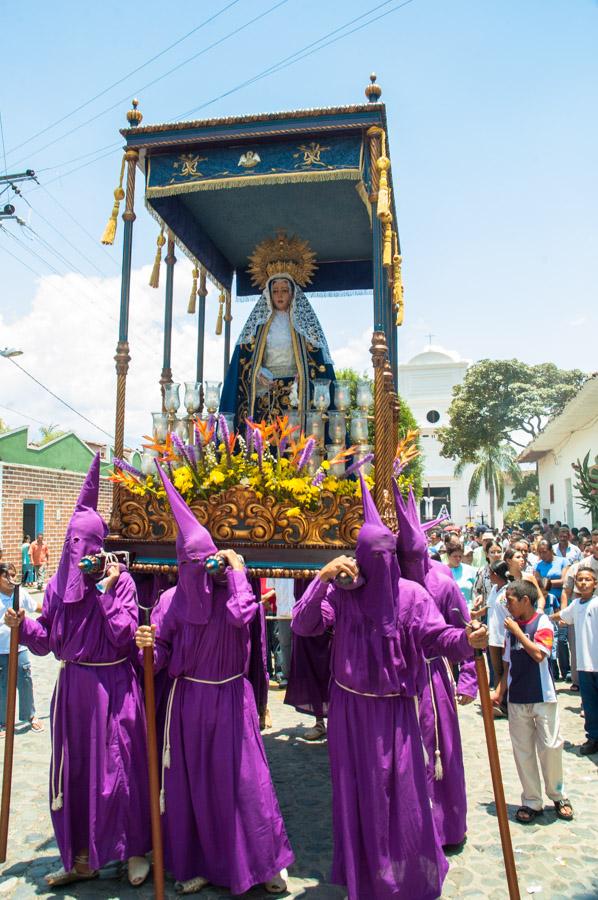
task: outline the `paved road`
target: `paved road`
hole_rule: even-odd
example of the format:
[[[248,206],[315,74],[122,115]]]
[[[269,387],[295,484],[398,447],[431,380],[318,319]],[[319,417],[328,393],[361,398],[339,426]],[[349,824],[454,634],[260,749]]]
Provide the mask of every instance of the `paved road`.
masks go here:
[[[584,740],[579,698],[564,686],[558,691],[563,733],[567,741],[564,757],[566,783],[577,817],[571,825],[557,820],[553,812],[546,812],[541,823],[527,827],[512,823],[511,830],[518,868],[522,896],[541,892],[541,900],[589,900],[598,898],[598,757],[582,758],[576,748]],[[36,897],[134,898],[145,900],[153,896],[150,885],[133,891],[115,869],[103,871],[99,880],[59,891],[47,892],[42,874],[60,865],[50,823],[47,794],[49,752],[49,702],[57,667],[52,658],[35,658],[33,663],[37,708],[46,725],[45,734],[35,734],[20,725],[15,747],[15,772],[8,860],[0,870],[0,897],[23,898]],[[331,855],[330,792],[326,742],[311,745],[300,738],[310,719],[283,705],[281,692],[271,691],[273,729],[265,734],[266,748],[286,824],[297,859],[291,871],[288,896],[310,900],[342,900],[345,891],[328,883]],[[461,854],[452,857],[443,895],[447,898],[484,897],[501,900],[507,896],[479,708],[477,704],[461,710],[470,809],[469,840]],[[511,755],[506,721],[498,721],[497,731],[510,816],[518,806],[519,788]],[[231,897],[224,889],[208,888],[199,895],[205,900]],[[245,896],[254,900],[270,896],[258,887]],[[175,897],[172,881],[168,883],[167,897]]]

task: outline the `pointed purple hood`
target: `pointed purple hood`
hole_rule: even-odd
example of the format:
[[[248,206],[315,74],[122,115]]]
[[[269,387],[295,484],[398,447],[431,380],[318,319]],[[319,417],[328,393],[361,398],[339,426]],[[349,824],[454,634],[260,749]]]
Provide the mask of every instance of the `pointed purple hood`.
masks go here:
[[[205,560],[217,553],[217,549],[208,531],[197,520],[184,500],[160,467],[156,464],[164,486],[168,500],[178,528],[176,542],[176,548],[178,567],[178,579],[175,597],[185,619],[192,624],[205,625],[209,621],[212,611],[213,589],[213,579],[205,569]]]
[[[80,491],[79,497],[67,528],[62,552],[56,575],[55,583],[56,591],[64,603],[75,603],[82,600],[86,590],[92,582],[89,577],[83,574],[78,565],[84,556],[93,555],[100,551],[109,528],[97,511],[99,493],[100,459],[99,453],[95,455]]]
[[[404,501],[397,483],[393,477],[393,488],[399,531],[396,543],[396,549],[402,573],[404,577],[423,585],[425,584],[425,578],[430,566],[427,542],[420,525],[415,498],[411,487],[409,494],[407,505]]]
[[[366,584],[359,588],[363,611],[387,636],[395,634],[399,604],[399,579],[401,574],[396,555],[396,538],[383,522],[360,472],[359,474],[364,512],[364,523],[360,530],[357,540],[355,557]]]

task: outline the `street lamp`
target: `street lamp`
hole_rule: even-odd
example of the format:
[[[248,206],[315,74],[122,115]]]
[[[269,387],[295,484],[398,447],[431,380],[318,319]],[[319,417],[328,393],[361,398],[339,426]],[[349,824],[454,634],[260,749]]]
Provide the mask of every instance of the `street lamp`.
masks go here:
[[[17,357],[15,356],[23,355],[23,351],[12,348],[5,348],[4,350],[0,350],[0,356],[7,358]]]

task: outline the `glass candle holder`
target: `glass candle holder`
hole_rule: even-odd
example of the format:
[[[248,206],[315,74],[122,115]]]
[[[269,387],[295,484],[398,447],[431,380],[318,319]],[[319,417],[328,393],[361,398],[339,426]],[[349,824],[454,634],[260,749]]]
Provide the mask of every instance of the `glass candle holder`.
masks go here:
[[[368,435],[368,421],[367,416],[356,415],[351,418],[351,427],[350,431],[351,435],[351,441],[354,443],[359,444],[367,441]]]
[[[367,443],[362,443],[357,446],[353,462],[357,462],[363,459],[364,457],[373,452],[373,446]],[[364,464],[359,470],[365,475],[369,474],[373,466],[373,462],[371,459],[369,462]]]
[[[187,420],[183,418],[176,418],[174,424],[173,430],[182,441],[185,442],[188,436],[188,428],[189,428]]]
[[[288,413],[289,426],[294,427],[300,425],[300,414],[298,410],[289,410]]]
[[[330,407],[330,385],[331,383],[329,379],[315,379],[313,383],[314,387],[313,406],[319,411],[323,413]]]
[[[154,462],[157,456],[157,452],[150,450],[144,450],[141,454],[140,469],[145,476],[154,475],[158,475]]]
[[[180,384],[176,383],[168,383],[164,385],[164,402],[166,411],[172,414],[176,414],[180,406],[180,399],[179,394]]]
[[[343,412],[350,408],[351,399],[350,382],[347,380],[337,380],[334,384],[334,400],[336,409]]]
[[[320,449],[316,448],[306,466],[306,470],[309,475],[313,476],[317,471],[321,465],[323,455]]]
[[[220,413],[226,422],[229,432],[232,433],[234,429],[234,414],[230,413]],[[218,425],[219,431],[220,433],[220,428]]]
[[[321,414],[318,412],[309,412],[306,416],[306,435],[313,435],[318,442],[322,441],[324,438],[324,421]]]
[[[205,406],[208,413],[215,413],[218,409],[220,401],[220,396],[221,382],[206,381],[204,384]]]
[[[371,406],[373,401],[371,385],[368,381],[360,380],[357,384],[357,394],[356,398],[358,407],[363,410],[367,410]]]
[[[199,409],[200,403],[201,382],[185,382],[184,405],[188,414],[191,415]]]
[[[165,441],[168,429],[168,419],[166,415],[161,412],[153,412],[152,417],[153,423],[152,427],[154,439],[161,443]]]
[[[346,437],[346,418],[343,412],[332,411],[328,414],[329,418],[328,427],[330,439],[333,444],[344,444]]]
[[[341,461],[331,465],[329,470],[330,474],[338,477],[344,473],[345,469],[345,461]],[[329,461],[333,459],[339,451],[339,445],[327,445],[326,448],[327,458]]]

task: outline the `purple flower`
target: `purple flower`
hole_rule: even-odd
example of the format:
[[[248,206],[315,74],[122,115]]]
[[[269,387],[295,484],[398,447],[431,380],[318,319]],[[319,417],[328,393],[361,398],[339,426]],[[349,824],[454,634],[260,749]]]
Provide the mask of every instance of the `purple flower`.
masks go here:
[[[220,438],[227,448],[229,447],[230,433],[226,419],[223,415],[219,415],[218,419],[218,423],[219,433]]]
[[[298,460],[297,468],[299,472],[308,463],[312,456],[316,445],[315,438],[309,438],[306,443],[304,448]]]
[[[280,441],[278,449],[278,453],[279,457],[283,456],[286,450],[288,441],[288,438],[284,437],[280,440]]]
[[[254,447],[256,451],[258,459],[258,464],[260,469],[262,468],[263,456],[263,441],[262,436],[259,430],[255,429],[253,432],[253,437]]]
[[[195,451],[194,445],[187,445],[185,449],[186,449],[186,453],[187,457],[193,468],[197,469],[197,457]]]
[[[405,464],[401,463],[400,459],[396,458],[393,463],[393,476],[398,477],[405,468]]]
[[[360,468],[374,460],[374,453],[368,453],[361,459],[354,462],[349,466],[347,468],[344,474],[348,476],[358,471]]]
[[[129,474],[133,475],[134,477],[143,479],[144,477],[141,471],[140,471],[131,465],[125,460],[115,457],[114,457],[112,461],[114,466]]]
[[[253,429],[248,423],[246,426],[246,456],[249,460],[253,447],[254,439]]]
[[[316,487],[320,487],[325,477],[325,471],[320,467],[317,471],[313,478],[311,482],[312,486]]]
[[[185,446],[183,442],[179,436],[175,432],[171,432],[171,437],[172,443],[176,450],[178,456],[184,459],[186,458]]]

